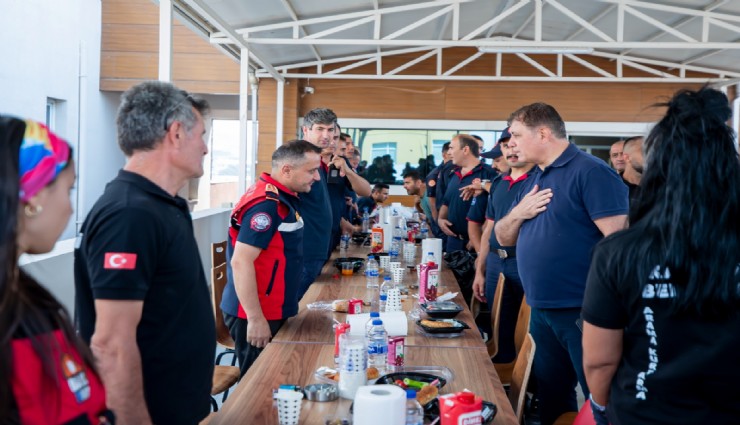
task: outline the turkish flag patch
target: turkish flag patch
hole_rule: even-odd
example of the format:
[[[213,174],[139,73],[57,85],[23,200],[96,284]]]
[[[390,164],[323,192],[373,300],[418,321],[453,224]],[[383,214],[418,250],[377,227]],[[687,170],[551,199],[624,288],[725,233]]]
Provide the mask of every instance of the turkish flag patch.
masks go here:
[[[104,269],[134,270],[136,267],[137,254],[133,253],[105,253],[104,262]]]

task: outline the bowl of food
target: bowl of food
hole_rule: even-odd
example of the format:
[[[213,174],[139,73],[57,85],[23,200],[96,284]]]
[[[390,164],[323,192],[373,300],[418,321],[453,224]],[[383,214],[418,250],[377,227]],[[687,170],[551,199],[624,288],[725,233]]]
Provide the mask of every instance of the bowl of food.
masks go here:
[[[464,310],[463,308],[457,304],[451,301],[434,301],[421,304],[422,309],[429,317],[436,318],[452,318]]]
[[[334,265],[339,271],[341,273],[343,269],[346,269],[345,264],[352,266],[352,272],[355,273],[359,271],[363,266],[365,260],[363,258],[355,257],[341,257],[334,260]]]
[[[439,390],[446,385],[447,380],[443,377],[425,373],[415,372],[399,372],[385,375],[379,377],[375,384],[389,384],[398,386],[405,390],[410,389],[416,390],[416,397],[418,402],[425,408],[430,407],[439,394]]]

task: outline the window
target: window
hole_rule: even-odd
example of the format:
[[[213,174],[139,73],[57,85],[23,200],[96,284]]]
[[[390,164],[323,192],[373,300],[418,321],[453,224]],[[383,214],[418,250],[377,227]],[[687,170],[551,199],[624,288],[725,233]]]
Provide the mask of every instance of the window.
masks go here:
[[[442,147],[456,135],[462,133],[478,135],[484,140],[484,145],[489,149],[494,145],[499,132],[493,131],[401,129],[355,128],[347,128],[343,130],[350,135],[361,154],[361,162],[357,171],[371,183],[401,184],[403,175],[410,170],[417,170],[424,178],[435,167],[443,161],[442,154]]]

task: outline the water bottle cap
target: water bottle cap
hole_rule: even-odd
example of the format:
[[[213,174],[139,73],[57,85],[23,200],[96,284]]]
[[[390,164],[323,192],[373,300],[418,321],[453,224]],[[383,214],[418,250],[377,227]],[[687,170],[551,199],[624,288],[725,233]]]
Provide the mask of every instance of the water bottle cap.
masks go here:
[[[374,311],[370,313],[370,317],[372,318],[375,317],[379,317],[379,312]]]
[[[387,295],[385,294],[381,294],[380,296],[380,300],[387,300]]]
[[[406,398],[409,399],[416,399],[416,390],[412,389],[406,389]]]
[[[374,319],[372,323],[374,326],[378,325],[382,325],[382,320],[378,319]]]
[[[388,280],[389,281],[391,280],[390,276],[386,276],[388,275],[384,276],[384,280]]]

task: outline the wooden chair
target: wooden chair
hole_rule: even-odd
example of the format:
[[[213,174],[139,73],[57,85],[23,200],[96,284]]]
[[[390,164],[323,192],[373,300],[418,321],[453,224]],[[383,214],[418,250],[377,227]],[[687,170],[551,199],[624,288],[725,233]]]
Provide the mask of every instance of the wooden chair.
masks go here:
[[[511,386],[509,394],[509,399],[515,412],[519,424],[522,423],[526,392],[527,385],[529,381],[536,348],[536,346],[530,333],[525,336],[524,342],[517,356],[511,379]]]
[[[522,300],[515,330],[515,347],[518,355],[529,331],[529,326],[531,309],[526,302],[526,295]],[[512,378],[512,372],[514,368],[516,360],[514,362],[506,363],[493,363],[496,370],[503,385],[510,385]]]
[[[223,241],[211,244],[212,264],[212,269],[222,264],[226,263],[226,255],[227,241]]]
[[[225,262],[213,268],[211,272],[212,282],[212,289],[211,294],[212,304],[216,326],[216,333],[217,343],[223,347],[225,351],[219,354],[216,360],[216,364],[220,364],[223,356],[230,353],[233,356],[231,365],[236,365],[236,356],[234,351],[235,345],[233,340],[225,323],[220,306],[224,289],[227,283],[227,266]]]
[[[491,311],[491,324],[492,334],[486,345],[489,357],[493,358],[498,353],[499,345],[499,331],[501,311],[502,298],[505,282],[505,278],[502,272],[500,273],[498,279],[496,290],[492,302],[489,306]]]

